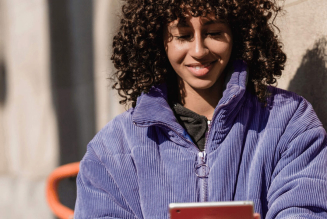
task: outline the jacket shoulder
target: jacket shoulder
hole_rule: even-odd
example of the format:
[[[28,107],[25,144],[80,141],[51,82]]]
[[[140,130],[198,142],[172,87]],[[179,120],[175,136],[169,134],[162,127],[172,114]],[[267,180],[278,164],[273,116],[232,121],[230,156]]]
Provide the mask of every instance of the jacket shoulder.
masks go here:
[[[297,104],[303,101],[304,101],[308,102],[303,97],[293,92],[289,91],[279,88],[271,86],[268,87],[268,93],[269,91],[270,95],[268,99],[268,104],[272,105],[273,106],[283,106],[286,104]]]
[[[302,131],[322,126],[322,124],[318,118],[311,104],[303,97],[293,92],[274,87],[268,87],[268,90],[271,94],[267,102],[268,108],[272,114],[275,114],[275,118],[279,118],[283,120],[288,120],[288,126],[292,125],[293,126],[299,126],[298,129],[303,129]]]
[[[126,136],[131,136],[135,128],[132,121],[132,117],[133,109],[130,109],[117,116],[105,125],[95,136],[89,143],[87,147],[87,152],[84,158],[87,156],[90,158],[92,157],[102,161],[102,157],[106,156],[110,156],[118,154],[130,154],[131,152],[130,144],[129,139],[131,139]]]

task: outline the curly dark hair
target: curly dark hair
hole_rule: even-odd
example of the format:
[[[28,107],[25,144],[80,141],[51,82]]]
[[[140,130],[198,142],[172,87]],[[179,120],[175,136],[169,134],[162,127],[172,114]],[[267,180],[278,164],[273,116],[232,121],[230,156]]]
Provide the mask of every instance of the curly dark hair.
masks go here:
[[[164,27],[169,23],[179,18],[185,18],[190,14],[195,17],[202,16],[206,16],[211,13],[215,13],[216,17],[226,21],[231,28],[233,37],[233,50],[230,60],[240,59],[245,61],[249,68],[249,80],[253,90],[261,102],[265,103],[269,94],[266,86],[276,83],[276,78],[281,76],[286,60],[286,56],[282,49],[282,45],[274,31],[276,29],[273,23],[274,18],[281,9],[274,0],[124,0],[126,1],[122,9],[123,15],[119,32],[114,36],[113,45],[113,54],[111,58],[117,71],[113,75],[114,84],[113,88],[118,90],[119,94],[123,98],[119,103],[126,104],[130,101],[135,108],[137,97],[143,92],[148,92],[152,86],[166,81],[170,76],[169,72],[173,71],[164,49],[163,36]]]

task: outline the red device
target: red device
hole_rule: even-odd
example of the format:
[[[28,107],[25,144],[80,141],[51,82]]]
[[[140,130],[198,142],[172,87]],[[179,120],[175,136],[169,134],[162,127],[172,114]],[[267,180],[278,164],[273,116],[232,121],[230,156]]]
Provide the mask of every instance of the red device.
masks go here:
[[[171,203],[169,206],[170,215],[170,219],[253,219],[254,212],[253,207],[253,202],[249,201],[233,201],[229,202],[212,202],[190,203]]]

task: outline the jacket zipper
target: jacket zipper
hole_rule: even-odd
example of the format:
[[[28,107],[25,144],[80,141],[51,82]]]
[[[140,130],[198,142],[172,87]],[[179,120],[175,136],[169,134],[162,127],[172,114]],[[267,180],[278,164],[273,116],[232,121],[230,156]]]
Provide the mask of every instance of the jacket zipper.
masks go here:
[[[210,122],[208,121],[208,130],[206,134],[206,138],[205,142],[204,151],[198,153],[197,158],[197,163],[195,167],[197,172],[197,167],[199,170],[199,174],[197,174],[199,179],[199,187],[200,185],[199,194],[199,202],[207,202],[208,200],[208,178],[210,170],[210,169],[207,163],[207,155],[206,150],[208,143],[208,139],[209,137],[212,124],[211,122],[215,120],[216,115],[220,108],[228,104],[236,95],[233,96],[233,97],[224,104],[220,105],[220,106],[214,113],[212,119]]]
[[[207,200],[207,193],[208,189],[207,188],[208,184],[208,180],[209,168],[206,162],[207,156],[205,155],[207,155],[205,151],[201,152],[199,152],[198,155],[197,163],[195,168],[196,174],[198,178],[199,182],[199,202],[206,202]]]
[[[199,189],[200,187],[199,194],[199,202],[204,202],[208,201],[208,178],[209,172],[210,170],[208,165],[207,164],[207,155],[205,149],[206,149],[207,141],[211,126],[211,122],[209,119],[207,125],[208,125],[208,129],[205,135],[206,141],[204,149],[204,151],[198,153],[198,156],[196,170],[198,169],[199,174],[197,174],[199,179]]]

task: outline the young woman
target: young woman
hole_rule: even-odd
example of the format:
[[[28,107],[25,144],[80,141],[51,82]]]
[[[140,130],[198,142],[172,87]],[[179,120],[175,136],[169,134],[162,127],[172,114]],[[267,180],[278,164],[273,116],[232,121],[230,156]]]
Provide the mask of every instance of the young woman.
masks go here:
[[[243,200],[254,201],[255,209],[263,218],[327,218],[327,140],[326,133],[311,106],[305,99],[293,93],[270,86],[282,72],[286,57],[274,31],[273,18],[279,9],[272,0],[127,0],[124,7],[120,30],[114,39],[112,59],[116,68],[114,87],[124,99],[121,103],[132,103],[132,108],[117,117],[101,130],[90,143],[83,159],[77,181],[78,195],[75,210],[75,218],[168,218],[168,203]]]

